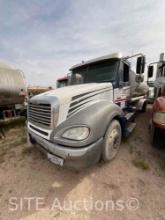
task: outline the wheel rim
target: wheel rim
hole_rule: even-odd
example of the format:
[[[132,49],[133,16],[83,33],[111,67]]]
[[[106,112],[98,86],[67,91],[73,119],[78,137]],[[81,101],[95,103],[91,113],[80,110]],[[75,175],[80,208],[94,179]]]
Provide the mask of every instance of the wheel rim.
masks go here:
[[[118,152],[120,146],[121,136],[120,138],[120,133],[119,129],[115,128],[114,128],[109,135],[107,143],[108,147],[108,155],[109,159],[111,159],[115,157]]]

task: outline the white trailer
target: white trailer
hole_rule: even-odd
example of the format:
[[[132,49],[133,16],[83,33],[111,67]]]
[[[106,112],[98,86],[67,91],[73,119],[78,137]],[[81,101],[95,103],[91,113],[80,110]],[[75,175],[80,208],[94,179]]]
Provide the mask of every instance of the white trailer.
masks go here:
[[[51,91],[45,93],[34,97],[29,101],[28,108],[28,139],[30,143],[36,146],[46,154],[49,160],[56,164],[75,167],[78,169],[96,163],[102,158],[105,162],[113,159],[117,154],[119,150],[121,141],[123,137],[127,137],[134,128],[136,124],[134,120],[137,110],[144,111],[146,106],[146,95],[148,91],[148,86],[142,82],[145,64],[145,58],[141,53],[130,57],[123,57],[120,53],[116,53],[101,57],[81,63],[70,68],[71,74],[68,80],[69,86]],[[138,57],[137,62],[136,75],[131,69],[131,65],[128,59],[135,56]]]

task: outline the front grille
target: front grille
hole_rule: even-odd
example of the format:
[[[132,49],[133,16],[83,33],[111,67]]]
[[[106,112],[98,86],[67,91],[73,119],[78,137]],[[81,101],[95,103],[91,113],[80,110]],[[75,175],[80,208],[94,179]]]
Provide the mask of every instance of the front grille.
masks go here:
[[[51,105],[49,104],[40,104],[42,103],[37,104],[33,103],[29,103],[28,110],[28,115],[29,121],[45,126],[50,127],[51,125]]]

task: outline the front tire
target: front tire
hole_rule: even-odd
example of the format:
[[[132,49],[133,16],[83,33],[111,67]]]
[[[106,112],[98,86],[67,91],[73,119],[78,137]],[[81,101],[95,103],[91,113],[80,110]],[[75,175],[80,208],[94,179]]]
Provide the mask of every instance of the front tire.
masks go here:
[[[143,113],[145,113],[147,108],[147,102],[144,102],[142,108],[140,112]]]
[[[158,128],[153,127],[151,133],[151,137],[152,145],[156,148],[160,149],[161,147],[161,142],[160,133],[158,132],[160,132]]]
[[[110,161],[115,158],[120,148],[121,141],[122,135],[121,127],[119,121],[115,120],[113,120],[110,124],[105,135],[104,141],[103,148],[102,158],[104,162],[106,162]]]

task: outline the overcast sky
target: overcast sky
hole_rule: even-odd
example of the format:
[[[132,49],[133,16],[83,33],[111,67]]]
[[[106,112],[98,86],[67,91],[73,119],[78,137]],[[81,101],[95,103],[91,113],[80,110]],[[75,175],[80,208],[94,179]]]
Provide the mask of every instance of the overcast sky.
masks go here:
[[[14,65],[25,73],[28,84],[35,85],[50,85],[55,86],[56,79],[63,76],[68,73],[69,67],[79,62],[114,52],[122,51],[125,56],[137,52],[142,52],[146,54],[148,62],[159,58],[159,52],[165,52],[165,0],[72,0],[0,0],[0,60],[3,60]]]

